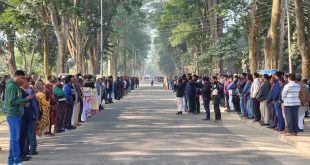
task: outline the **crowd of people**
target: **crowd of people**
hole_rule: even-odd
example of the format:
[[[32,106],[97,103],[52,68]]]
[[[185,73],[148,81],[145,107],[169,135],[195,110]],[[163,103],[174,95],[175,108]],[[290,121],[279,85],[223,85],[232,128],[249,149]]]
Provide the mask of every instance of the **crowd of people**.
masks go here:
[[[202,100],[204,108],[206,112],[206,117],[202,120],[210,120],[210,102],[212,99],[214,106],[215,122],[222,121],[220,107],[224,107],[226,112],[238,113],[242,117],[253,120],[253,122],[258,122],[262,125],[280,132],[287,136],[296,136],[300,132],[304,132],[304,118],[308,117],[310,106],[310,81],[304,79],[303,81],[300,74],[286,74],[278,71],[271,75],[255,73],[253,75],[244,73],[232,75],[220,75],[218,74],[212,77],[192,75],[184,75],[174,78],[173,83],[173,88],[169,89],[176,91],[176,102],[178,111],[177,114],[182,114],[184,110],[189,114],[196,114],[200,113],[200,100]],[[164,84],[164,86],[171,86],[168,84]]]
[[[0,89],[0,95],[2,99],[2,112],[6,114],[10,133],[10,144],[8,161],[8,165],[21,165],[23,161],[29,161],[32,155],[38,155],[38,149],[37,136],[54,136],[59,133],[70,131],[75,129],[83,123],[81,119],[83,108],[83,88],[89,88],[96,89],[98,96],[98,110],[104,110],[104,104],[109,104],[113,103],[113,99],[120,100],[132,90],[139,87],[139,79],[135,77],[122,76],[115,79],[111,76],[107,77],[87,75],[83,77],[81,74],[73,75],[69,75],[57,77],[48,76],[46,83],[41,76],[35,76],[27,77],[24,71],[16,70],[14,77],[4,76],[1,78]]]

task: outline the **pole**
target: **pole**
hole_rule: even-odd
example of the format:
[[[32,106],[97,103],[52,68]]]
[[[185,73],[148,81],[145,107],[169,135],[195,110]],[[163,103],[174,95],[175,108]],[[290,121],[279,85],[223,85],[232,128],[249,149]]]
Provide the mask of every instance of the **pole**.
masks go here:
[[[101,0],[101,37],[100,46],[101,44],[100,51],[100,75],[103,76],[103,53],[104,55],[103,50],[103,0]]]
[[[288,1],[286,1],[286,5],[287,9],[286,7],[287,18],[288,34],[288,47],[289,63],[289,72],[292,73],[293,73],[292,63],[291,50],[291,40],[290,25],[290,21],[289,10]]]

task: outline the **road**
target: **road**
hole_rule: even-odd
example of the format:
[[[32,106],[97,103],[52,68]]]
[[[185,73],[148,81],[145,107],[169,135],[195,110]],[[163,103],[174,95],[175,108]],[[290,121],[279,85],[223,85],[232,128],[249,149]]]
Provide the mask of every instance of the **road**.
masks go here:
[[[27,165],[72,165],[226,165],[231,164],[238,165],[249,164],[274,165],[287,164],[291,165],[310,164],[310,156],[305,154],[291,146],[280,141],[276,138],[268,136],[236,120],[232,119],[227,115],[223,115],[223,123],[215,123],[212,121],[203,121],[204,114],[198,115],[183,115],[177,116],[174,95],[171,91],[164,91],[158,86],[155,87],[143,87],[133,92],[123,100],[112,105],[107,106],[106,110],[99,113],[76,130],[58,135],[52,138],[46,138],[41,140],[39,148],[39,155],[33,157],[31,161],[23,163]],[[4,163],[1,159],[0,163]]]

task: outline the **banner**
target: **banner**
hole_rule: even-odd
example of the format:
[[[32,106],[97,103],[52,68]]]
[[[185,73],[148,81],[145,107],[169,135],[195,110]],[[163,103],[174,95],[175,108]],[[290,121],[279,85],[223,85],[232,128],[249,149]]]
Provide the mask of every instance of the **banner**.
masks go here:
[[[95,89],[89,88],[81,88],[81,89],[83,93],[83,110],[81,118],[82,121],[86,121],[87,119],[88,118],[93,116],[99,111],[99,107],[98,96],[96,88]]]

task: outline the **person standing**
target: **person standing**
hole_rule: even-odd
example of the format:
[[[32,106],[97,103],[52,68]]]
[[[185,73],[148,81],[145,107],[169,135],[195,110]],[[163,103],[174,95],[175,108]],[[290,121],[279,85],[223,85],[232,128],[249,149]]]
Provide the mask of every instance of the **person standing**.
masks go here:
[[[39,105],[38,101],[35,95],[35,91],[33,86],[36,85],[29,80],[30,85],[27,91],[28,95],[32,95],[33,97],[31,101],[31,104],[33,112],[33,120],[30,121],[28,129],[28,136],[26,142],[25,151],[30,151],[30,155],[36,155],[38,154],[37,150],[37,146],[36,129],[38,121],[39,112],[40,111],[39,106]]]
[[[63,91],[65,92],[66,96],[66,106],[65,115],[65,119],[64,126],[65,124],[65,129],[70,130],[77,128],[73,126],[72,125],[71,120],[72,122],[73,108],[74,104],[75,100],[74,100],[75,98],[72,92],[72,85],[73,79],[74,79],[72,75],[67,75],[65,79],[65,83],[63,87]]]
[[[251,96],[251,87],[253,83],[253,76],[250,74],[248,74],[247,77],[247,82],[243,90],[242,95],[244,96],[244,100],[246,100],[246,113],[245,113],[248,119],[253,119],[254,117],[253,111],[253,107],[252,100],[250,94]]]
[[[56,83],[53,90],[55,97],[57,101],[56,119],[55,129],[55,133],[62,133],[64,131],[63,126],[64,121],[64,117],[66,105],[66,93],[61,89],[63,88],[60,78]]]
[[[205,120],[210,120],[210,107],[211,95],[212,85],[209,78],[208,77],[204,77],[203,80],[203,84],[204,82],[202,89],[202,95],[204,108],[206,112],[206,118],[202,119]]]
[[[7,118],[7,122],[9,127],[10,135],[10,146],[8,160],[8,165],[12,165],[14,164],[21,165],[22,163],[21,159],[20,158],[21,152],[19,143],[20,137],[20,133],[21,119],[24,113],[24,104],[31,100],[33,96],[27,96],[26,98],[22,98],[22,95],[20,87],[24,82],[25,78],[25,74],[22,70],[17,70],[14,75],[14,76],[13,80],[8,81],[6,85],[5,94],[5,101]]]
[[[260,107],[260,103],[258,99],[256,97],[258,93],[261,86],[261,84],[259,80],[259,74],[255,72],[254,75],[254,80],[252,84],[250,92],[250,96],[252,100],[254,116],[254,121],[252,122],[259,122],[261,119]]]
[[[261,88],[260,88],[258,93],[256,97],[259,102],[260,100],[260,104],[261,120],[261,125],[265,125],[263,126],[269,125],[269,114],[267,104],[267,97],[271,86],[270,83],[269,79],[270,81],[269,75],[265,74],[264,74],[263,78],[263,82]]]
[[[281,101],[280,97],[281,91],[281,87],[280,82],[284,82],[281,72],[276,72],[275,76],[275,80],[273,88],[274,90],[274,95],[273,99],[274,107],[276,113],[277,121],[277,127],[273,130],[282,131],[284,130],[284,120],[281,105]]]
[[[212,79],[213,79],[212,86],[212,92],[214,108],[215,118],[215,122],[221,121],[221,114],[219,104],[220,106],[220,96],[223,91],[223,86],[217,81],[217,77],[215,76],[213,76]]]
[[[242,73],[240,76],[240,77],[238,81],[237,86],[239,97],[240,102],[239,103],[241,111],[241,117],[244,117],[246,114],[245,115],[246,111],[246,106],[245,106],[247,101],[244,96],[243,92],[243,88],[244,89],[246,84],[247,84],[246,78],[247,74],[246,73]]]
[[[183,100],[185,85],[182,81],[182,79],[178,79],[178,83],[175,85],[176,93],[176,102],[178,110],[179,111],[175,114],[179,114],[177,115],[184,113],[182,112],[184,108]]]
[[[285,85],[282,92],[282,98],[285,109],[286,119],[288,123],[288,132],[283,135],[287,136],[291,136],[295,135],[296,136],[298,132],[298,109],[301,104],[300,97],[299,99],[300,91],[300,85],[295,82],[295,75],[293,74],[289,74],[288,79],[288,84]]]
[[[42,133],[46,133],[44,134],[47,135],[48,129],[50,125],[50,117],[48,107],[50,103],[49,100],[47,100],[45,93],[45,89],[43,83],[44,82],[38,81],[35,83],[36,97],[38,100],[40,111],[39,119],[37,129],[37,134],[38,136],[42,136]]]
[[[194,84],[195,94],[196,92],[195,101],[195,109],[194,113],[197,114],[201,113],[200,112],[200,99],[202,86],[202,82],[199,81],[199,77],[198,76],[194,74],[193,77]]]
[[[34,116],[33,108],[31,102],[31,100],[28,101],[30,102],[25,103],[24,106],[24,113],[22,117],[20,131],[20,141],[19,139],[21,153],[21,157],[22,161],[27,161],[31,159],[31,157],[28,157],[27,154],[28,150],[26,150],[25,146],[28,135],[29,135],[28,132],[30,122],[35,119],[35,114]],[[29,78],[25,78],[24,82],[21,86],[22,98],[26,98],[30,95],[27,93],[29,86]]]
[[[304,121],[305,113],[308,109],[310,99],[310,95],[308,91],[308,88],[305,83],[303,83],[301,79],[301,75],[300,74],[296,74],[296,81],[300,87],[300,94],[299,96],[301,104],[299,107],[298,112],[298,122],[299,132],[303,132],[304,126]]]
[[[185,92],[188,99],[189,113],[195,113],[196,108],[195,105],[196,105],[195,102],[196,92],[194,87],[194,83],[192,77],[193,76],[189,76],[188,78],[188,82],[186,86],[185,87]]]

